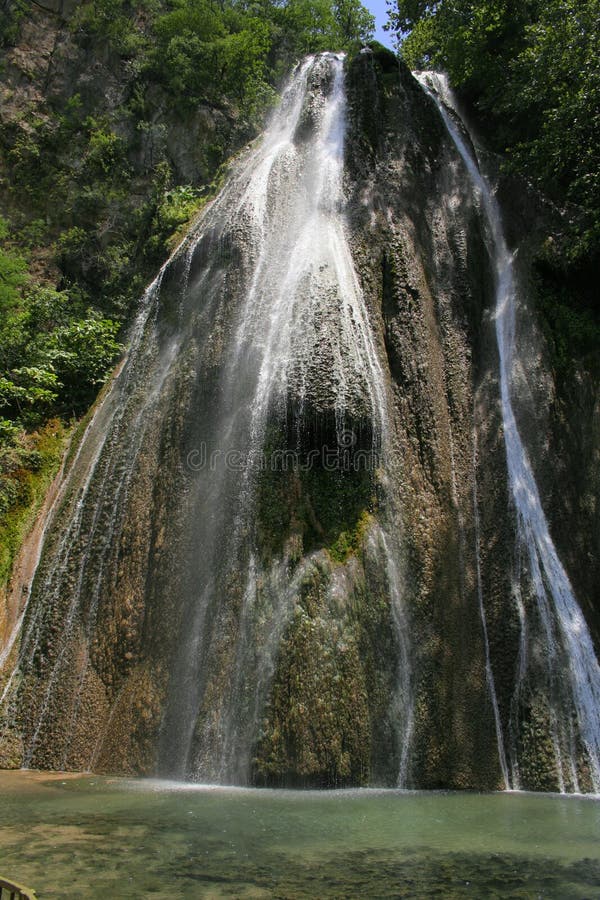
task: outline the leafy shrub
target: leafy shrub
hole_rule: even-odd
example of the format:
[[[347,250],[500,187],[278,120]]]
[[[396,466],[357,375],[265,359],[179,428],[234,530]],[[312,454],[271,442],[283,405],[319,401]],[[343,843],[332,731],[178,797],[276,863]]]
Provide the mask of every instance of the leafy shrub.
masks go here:
[[[572,259],[600,256],[600,145],[597,138],[600,128],[600,0],[460,0],[442,0],[432,3],[421,0],[395,0],[391,14],[391,24],[402,40],[401,53],[412,68],[441,67],[448,72],[454,85],[473,106],[495,149],[507,152],[511,169],[526,176],[559,202],[572,201],[583,209],[571,232]]]

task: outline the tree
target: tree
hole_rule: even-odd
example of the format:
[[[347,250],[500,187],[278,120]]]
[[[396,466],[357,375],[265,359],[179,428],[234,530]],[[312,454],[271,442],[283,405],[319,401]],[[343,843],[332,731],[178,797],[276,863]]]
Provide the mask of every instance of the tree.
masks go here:
[[[334,15],[339,31],[343,46],[351,46],[353,42],[358,40],[365,42],[372,38],[375,28],[375,18],[362,4],[359,0],[335,0],[333,5]]]
[[[480,126],[485,124],[488,140],[499,151],[506,152],[512,169],[527,176],[558,201],[570,200],[582,206],[583,215],[579,233],[572,245],[573,256],[594,255],[600,251],[600,72],[600,0],[474,0],[441,0],[435,4],[414,0],[395,0],[390,11],[390,26],[399,33],[402,55],[412,68],[435,67],[446,69],[453,84],[479,115]]]
[[[21,289],[27,279],[27,265],[25,259],[10,250],[0,248],[0,315],[5,315],[11,309],[19,304],[21,296]],[[9,232],[8,223],[0,216],[0,241],[6,240]]]
[[[296,52],[301,54],[324,50],[341,49],[336,47],[337,39],[337,26],[330,0],[289,0],[283,11],[283,22],[285,31]]]

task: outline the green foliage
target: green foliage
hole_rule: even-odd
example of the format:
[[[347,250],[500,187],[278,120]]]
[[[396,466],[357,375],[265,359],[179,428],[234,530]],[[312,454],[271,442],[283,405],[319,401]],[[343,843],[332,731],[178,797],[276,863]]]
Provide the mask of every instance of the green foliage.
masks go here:
[[[93,399],[98,385],[104,381],[120,349],[116,339],[119,325],[91,311],[82,310],[66,293],[35,283],[28,273],[27,260],[6,247],[11,236],[7,220],[0,219],[0,417],[0,584],[5,582],[17,550],[33,519],[51,479],[58,467],[64,446],[65,429],[63,423],[50,417],[58,414],[81,414]]]
[[[272,65],[282,59],[288,64],[297,56],[314,51],[348,49],[358,42],[368,40],[374,29],[374,18],[358,0],[292,0],[282,4],[265,0],[260,5],[225,3],[218,6],[207,0],[178,0],[169,11],[157,17],[154,24],[155,44],[148,57],[153,74],[176,96],[179,103],[190,105],[202,101],[232,98],[248,113],[253,114],[270,99],[273,77],[279,67]]]
[[[80,412],[87,406],[99,386],[105,382],[109,371],[121,349],[116,339],[119,331],[119,324],[109,319],[103,319],[91,312],[84,318],[74,320],[50,332],[33,343],[33,348],[40,358],[53,368],[65,389],[65,402],[69,402]]]
[[[146,252],[156,252],[157,256],[161,255],[166,246],[171,253],[181,241],[189,224],[202,208],[206,202],[207,196],[190,185],[181,185],[164,190],[156,205],[156,210],[152,225],[153,234]]]
[[[0,217],[0,315],[5,315],[19,304],[22,286],[26,283],[27,262],[21,255],[14,252],[9,248],[3,248],[1,244],[9,237],[9,226],[7,220]]]
[[[91,172],[98,172],[107,175],[114,171],[117,166],[124,163],[125,158],[125,149],[124,142],[111,130],[96,123],[94,119],[88,119],[85,124],[89,129],[89,139],[85,163],[89,168]]]
[[[327,471],[315,466],[302,474],[302,506],[305,525],[304,542],[306,550],[321,546],[327,547],[333,560],[340,563],[358,550],[375,503],[372,475],[369,471]]]
[[[20,256],[9,251],[4,251],[0,250],[0,310],[4,311],[14,306],[18,301],[20,295],[19,290],[26,280],[26,264],[24,259]]]
[[[375,30],[375,17],[357,0],[334,0],[334,16],[341,39],[345,46],[350,47],[356,42],[366,43],[371,39]]]
[[[600,345],[600,326],[589,310],[577,310],[572,307],[570,293],[562,291],[551,294],[545,294],[540,305],[551,331],[555,368],[564,373],[572,367],[576,358],[585,359],[596,368],[598,360],[597,352]],[[575,347],[577,356],[572,353]]]
[[[176,230],[178,226],[188,221],[200,204],[200,192],[196,189],[189,185],[179,185],[164,192],[156,213],[156,224],[159,229],[170,233]]]
[[[573,284],[573,273],[570,267],[560,269],[555,253],[547,247],[537,261],[533,286],[533,292],[550,353],[553,368],[561,378],[572,375],[574,367],[582,364],[596,375],[600,374],[600,321],[593,307],[594,301],[591,297],[586,298],[585,293],[577,283]]]
[[[582,206],[589,214],[585,251],[600,247],[600,142],[600,3],[596,0],[577,2],[573,0],[561,0],[543,7],[537,20],[526,28],[526,45],[511,65],[511,83],[515,91],[512,103],[529,123],[528,129],[523,128],[524,138],[514,149],[513,158],[518,167],[534,173],[538,183],[549,186],[554,193]],[[510,109],[510,102],[503,105]]]
[[[36,366],[23,366],[14,369],[9,373],[10,377],[0,376],[0,408],[7,407],[18,410],[19,414],[29,407],[35,407],[39,410],[51,404],[57,399],[58,379],[55,372],[50,369]]]
[[[20,23],[27,13],[29,5],[26,0],[5,0],[0,7],[0,47],[4,47],[12,45],[18,37]]]
[[[600,65],[600,0],[464,0],[441,0],[435,4],[412,0],[396,0],[391,15],[392,26],[403,35],[402,54],[412,68],[440,67],[449,72],[452,82],[477,111],[496,150],[506,151],[513,170],[528,177],[559,202],[570,201],[579,205],[582,211],[572,235],[572,259],[600,253]]]
[[[120,350],[116,339],[120,327],[117,322],[102,317],[96,311],[84,309],[64,292],[58,292],[47,286],[34,284],[27,275],[27,261],[0,246],[0,410],[5,419],[23,425],[37,423],[47,415],[66,410],[81,413],[91,401],[98,387],[105,379]],[[0,219],[0,233],[6,242],[9,236],[8,223]]]
[[[10,573],[12,563],[24,538],[32,524],[52,479],[58,470],[68,435],[68,429],[58,420],[51,420],[30,435],[0,417],[0,586],[4,586]]]
[[[336,26],[332,4],[324,0],[290,0],[283,13],[283,22],[290,35],[294,51],[299,54],[335,48],[331,42],[336,30]]]
[[[281,10],[280,21],[292,49],[298,55],[326,50],[352,49],[356,43],[368,41],[374,31],[375,19],[358,0],[314,0],[290,0]]]
[[[363,510],[353,528],[340,532],[333,544],[329,548],[329,552],[330,556],[334,562],[344,563],[349,557],[358,555],[362,544],[369,527],[373,520],[371,515],[368,511]]]
[[[79,33],[87,44],[91,45],[95,40],[102,39],[107,42],[110,47],[125,57],[133,57],[143,49],[145,43],[143,34],[135,25],[132,18],[131,4],[124,0],[91,0],[91,2],[82,3],[77,9],[71,21],[71,27],[74,32]],[[140,8],[147,7],[150,12],[156,4],[148,3],[139,3]]]
[[[158,18],[155,24],[156,45],[149,56],[155,75],[175,94],[185,103],[193,103],[208,96],[217,88],[218,78],[218,42],[226,36],[225,25],[217,7],[206,0],[191,0],[174,4],[175,8]]]

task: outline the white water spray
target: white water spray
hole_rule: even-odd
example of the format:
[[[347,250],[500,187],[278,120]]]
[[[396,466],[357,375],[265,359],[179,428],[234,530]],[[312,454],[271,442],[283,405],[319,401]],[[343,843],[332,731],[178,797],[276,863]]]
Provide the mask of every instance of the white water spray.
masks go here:
[[[228,551],[232,561],[242,557],[246,571],[231,691],[198,732],[194,725],[202,703],[202,690],[191,688],[189,674],[200,654],[215,588],[210,582],[203,592],[180,649],[181,661],[171,685],[172,696],[185,694],[185,701],[175,701],[166,729],[162,754],[169,768],[226,783],[243,781],[272,675],[278,644],[293,608],[298,572],[291,580],[287,561],[276,562],[270,571],[262,571],[253,553],[246,561],[242,548],[255,514],[255,479],[269,424],[293,414],[301,426],[306,405],[334,419],[339,447],[354,437],[345,431],[357,422],[368,422],[373,444],[385,454],[388,437],[388,385],[378,355],[368,310],[353,264],[346,231],[343,180],[347,106],[342,55],[324,54],[306,59],[295,71],[265,134],[215,203],[211,215],[222,233],[237,231],[250,254],[244,278],[248,285],[235,321],[221,384],[221,410],[214,441],[220,447],[248,446],[247,462],[237,482],[228,475],[214,495],[218,506],[228,491],[235,500],[237,511]],[[269,636],[260,653],[256,648],[255,618],[262,616]],[[394,622],[399,625],[400,594],[389,577]],[[407,767],[412,720],[406,717],[402,779]],[[406,629],[399,637],[405,668],[409,666]],[[389,556],[391,542],[381,546]],[[409,684],[402,689],[405,703]]]
[[[123,367],[85,435],[48,534],[34,586],[34,601],[23,621],[19,674],[9,680],[3,706],[31,692],[24,741],[24,764],[63,766],[84,761],[100,767],[111,750],[110,734],[131,712],[124,710],[144,676],[143,689],[159,698],[163,717],[158,742],[158,769],[172,776],[242,782],[248,778],[281,639],[300,594],[299,578],[321,552],[297,562],[298,545],[264,554],[260,539],[258,458],[271,437],[286,449],[304,441],[311,452],[328,440],[338,454],[369,443],[385,463],[391,444],[389,422],[390,390],[369,309],[353,264],[345,213],[344,162],[347,107],[342,55],[321,53],[298,66],[263,137],[241,155],[223,189],[147,291]],[[386,503],[375,539],[379,563],[385,571],[400,655],[397,722],[400,783],[406,780],[412,732],[411,659],[400,566],[400,538],[392,491],[382,488]],[[145,658],[136,615],[156,618],[169,653],[163,669]],[[88,677],[98,673],[99,660],[108,664],[99,686],[107,711],[103,722],[89,721]],[[231,450],[244,460],[239,464],[194,468],[190,460],[201,442],[224,457]],[[97,645],[98,630],[117,621],[126,632],[115,644],[115,660]],[[372,477],[380,488],[393,464]],[[65,721],[60,735],[53,725]]]

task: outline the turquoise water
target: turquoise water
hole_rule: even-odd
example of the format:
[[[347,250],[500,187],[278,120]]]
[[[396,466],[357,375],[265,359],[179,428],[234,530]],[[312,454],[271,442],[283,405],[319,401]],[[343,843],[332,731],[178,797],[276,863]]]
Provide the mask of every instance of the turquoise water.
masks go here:
[[[267,791],[194,787],[144,780],[136,781],[88,776],[66,777],[38,773],[0,772],[0,874],[37,889],[39,898],[221,897],[276,898],[427,897],[593,898],[600,896],[600,801],[592,798],[521,794],[473,794],[378,791],[311,792]]]

